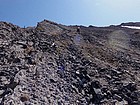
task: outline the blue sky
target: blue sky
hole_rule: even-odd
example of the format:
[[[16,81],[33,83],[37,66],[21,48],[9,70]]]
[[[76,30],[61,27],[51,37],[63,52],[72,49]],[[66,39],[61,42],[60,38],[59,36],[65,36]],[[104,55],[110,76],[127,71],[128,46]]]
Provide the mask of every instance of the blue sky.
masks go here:
[[[131,22],[140,21],[140,12],[139,14],[140,8],[140,0],[0,0],[0,21],[7,21],[20,26],[22,27],[26,26],[34,26],[39,22],[45,19],[53,21],[67,25],[76,25],[74,24],[80,25],[84,25],[88,26],[89,25],[100,26],[104,26],[114,24],[119,24],[123,22],[126,22],[133,21]]]

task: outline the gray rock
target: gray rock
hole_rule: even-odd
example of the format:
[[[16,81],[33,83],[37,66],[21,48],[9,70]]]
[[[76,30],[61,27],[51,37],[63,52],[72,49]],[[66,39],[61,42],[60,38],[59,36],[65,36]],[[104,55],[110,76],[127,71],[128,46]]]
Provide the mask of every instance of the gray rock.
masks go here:
[[[122,99],[122,97],[116,94],[115,95],[114,93],[113,98],[119,101],[123,100]]]

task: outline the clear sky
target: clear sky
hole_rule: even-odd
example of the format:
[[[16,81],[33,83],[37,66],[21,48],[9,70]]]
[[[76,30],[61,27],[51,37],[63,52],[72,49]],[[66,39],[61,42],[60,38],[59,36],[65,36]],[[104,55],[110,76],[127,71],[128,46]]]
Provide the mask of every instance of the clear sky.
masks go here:
[[[39,22],[45,19],[53,21],[67,25],[74,25],[76,24],[89,26],[87,25],[102,26],[114,24],[119,24],[123,22],[127,22],[132,21],[130,22],[140,21],[140,12],[139,14],[140,8],[140,0],[0,0],[0,21],[7,21],[20,26],[22,27],[25,26],[35,26],[37,22]]]

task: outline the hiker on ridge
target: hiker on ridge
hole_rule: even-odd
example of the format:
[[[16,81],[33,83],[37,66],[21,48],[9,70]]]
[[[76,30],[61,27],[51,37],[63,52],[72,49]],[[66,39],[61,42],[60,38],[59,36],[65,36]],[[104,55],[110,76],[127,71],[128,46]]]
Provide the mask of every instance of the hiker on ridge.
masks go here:
[[[80,34],[80,27],[77,27],[77,33]]]

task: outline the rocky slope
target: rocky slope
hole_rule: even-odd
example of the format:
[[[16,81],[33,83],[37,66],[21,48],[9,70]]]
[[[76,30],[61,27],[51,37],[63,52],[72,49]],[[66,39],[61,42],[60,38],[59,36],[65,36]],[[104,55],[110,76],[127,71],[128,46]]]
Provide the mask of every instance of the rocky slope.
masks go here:
[[[10,23],[4,22],[0,22],[0,105],[140,105],[140,30],[133,29],[129,29],[124,27],[117,26],[103,27],[97,27],[89,26],[91,27],[78,26],[81,28],[79,30],[77,26],[66,26],[45,20],[39,23],[36,27],[21,28],[17,26]]]

